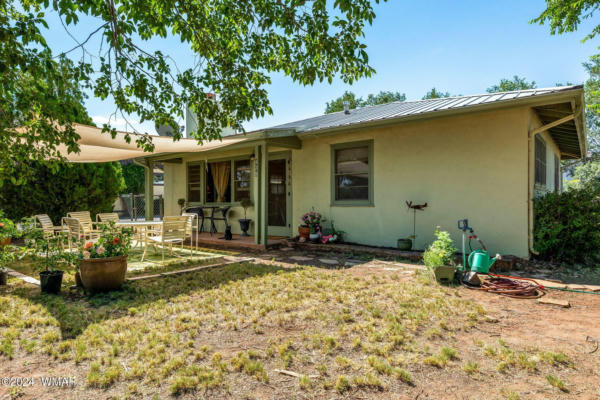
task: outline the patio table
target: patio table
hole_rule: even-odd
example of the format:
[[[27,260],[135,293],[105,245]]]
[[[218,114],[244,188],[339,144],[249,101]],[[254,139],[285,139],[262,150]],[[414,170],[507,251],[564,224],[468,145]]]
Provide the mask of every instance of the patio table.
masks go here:
[[[128,227],[132,228],[138,237],[137,239],[137,243],[135,247],[141,247],[145,241],[144,235],[147,229],[151,229],[152,227],[161,226],[163,223],[163,221],[121,221],[114,224],[117,226]]]

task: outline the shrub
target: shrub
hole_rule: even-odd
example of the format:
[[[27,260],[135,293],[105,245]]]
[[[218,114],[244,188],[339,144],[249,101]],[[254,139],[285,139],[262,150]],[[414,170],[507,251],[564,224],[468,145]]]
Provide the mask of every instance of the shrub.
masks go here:
[[[88,210],[94,215],[100,212],[111,212],[113,203],[124,186],[121,165],[117,162],[89,164],[80,164],[46,163],[31,161],[18,166],[18,173],[27,174],[27,183],[23,184],[7,180],[2,183],[2,189],[0,193],[0,203],[9,218],[16,220],[37,214],[48,214],[55,224],[59,224],[61,218],[71,211]]]
[[[578,189],[574,189],[560,193],[549,193],[541,197],[534,199],[534,246],[539,258],[552,261],[575,262],[591,262],[598,259],[600,244],[600,231],[598,227],[600,223],[600,188],[589,185]]]
[[[437,238],[427,249],[423,255],[423,260],[426,266],[430,267],[434,267],[448,265],[452,265],[454,262],[454,255],[457,250],[454,245],[449,233],[446,231],[441,231],[436,228],[435,234]]]

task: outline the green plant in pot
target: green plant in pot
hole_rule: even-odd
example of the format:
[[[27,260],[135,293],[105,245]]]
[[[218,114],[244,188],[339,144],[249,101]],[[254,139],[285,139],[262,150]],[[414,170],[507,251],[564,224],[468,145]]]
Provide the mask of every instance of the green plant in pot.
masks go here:
[[[7,284],[7,280],[8,272],[7,266],[16,259],[16,254],[17,248],[14,246],[6,245],[4,246],[0,246],[0,286]]]
[[[180,213],[182,213],[184,209],[186,204],[186,200],[183,198],[179,198],[177,201],[178,206],[179,204],[180,209]]]
[[[4,217],[3,213],[0,209],[0,246],[4,246],[10,244],[13,237],[18,236],[18,231],[16,228],[14,223],[9,219]]]
[[[238,219],[239,225],[240,223],[240,228],[242,232],[242,236],[249,236],[247,232],[249,230],[250,224],[252,220],[251,219],[247,219],[247,209],[253,205],[252,201],[248,198],[243,198],[240,202],[241,207],[243,207],[244,211],[244,218],[242,219]]]
[[[457,250],[448,232],[442,231],[437,226],[435,233],[436,239],[426,250],[423,255],[423,261],[425,265],[433,270],[437,280],[451,281],[453,278],[456,271],[455,262],[455,254]]]
[[[64,239],[61,235],[56,236],[46,237],[41,229],[30,229],[27,233],[26,237],[27,253],[32,255],[40,274],[40,284],[42,293],[58,294],[61,289],[64,271],[71,268],[75,259],[75,255],[69,252],[64,250]]]
[[[132,233],[131,229],[122,227],[116,227],[114,222],[111,221],[103,226],[99,237],[94,241],[87,241],[80,246],[78,254],[79,271],[82,285],[87,290],[94,291],[107,291],[117,289],[121,286],[125,279],[125,274],[127,270],[127,259],[131,246],[131,239]]]

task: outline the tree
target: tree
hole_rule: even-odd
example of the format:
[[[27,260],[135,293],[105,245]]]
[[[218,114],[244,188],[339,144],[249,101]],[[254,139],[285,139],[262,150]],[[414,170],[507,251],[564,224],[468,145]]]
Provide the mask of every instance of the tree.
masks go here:
[[[19,185],[7,179],[0,193],[0,204],[9,218],[17,220],[29,216],[41,213],[48,214],[56,224],[60,224],[60,218],[65,216],[69,211],[89,210],[93,215],[99,212],[112,212],[114,202],[118,195],[125,186],[121,170],[121,165],[117,162],[89,164],[78,164],[53,166],[52,163],[31,160],[20,164],[15,169],[17,173],[23,173],[26,169],[35,185]]]
[[[546,9],[536,18],[530,21],[530,23],[549,24],[552,35],[557,34],[561,34],[569,32],[575,32],[582,21],[586,19],[591,18],[600,6],[600,0],[546,0]],[[584,39],[584,41],[593,38],[600,33],[600,25],[596,25],[588,35]]]
[[[122,172],[124,180],[125,186],[121,193],[131,193],[138,194],[144,192],[145,182],[145,173],[144,168],[140,166],[133,163],[129,163],[122,166]]]
[[[122,116],[136,113],[140,120],[176,127],[186,105],[200,118],[194,137],[205,140],[219,138],[222,127],[241,128],[241,122],[272,112],[266,89],[272,73],[279,72],[304,85],[320,81],[331,81],[337,77],[348,84],[373,74],[363,40],[365,24],[371,24],[375,16],[371,2],[360,0],[340,0],[331,4],[325,0],[250,0],[180,1],[170,0],[133,2],[125,0],[98,1],[94,0],[0,0],[0,151],[2,155],[0,173],[15,177],[14,170],[22,160],[60,159],[59,145],[64,145],[71,152],[78,151],[77,138],[71,123],[78,112],[70,102],[87,90],[100,99],[112,98]],[[46,40],[47,12],[57,16],[67,30],[84,22],[91,27],[88,37],[76,37],[68,31],[75,41],[74,47],[60,54],[53,53]],[[175,37],[188,47],[195,62],[194,66],[182,70],[164,51],[148,51],[146,41]],[[151,136],[136,137],[137,144],[145,150],[152,150]],[[210,92],[219,95],[219,104],[206,96]],[[115,135],[115,129],[105,123],[103,130]],[[179,130],[175,129],[174,141],[181,137]]]
[[[348,101],[349,109],[354,109],[360,107],[384,104],[396,101],[406,101],[406,95],[399,92],[381,91],[377,94],[369,94],[366,100],[361,97],[356,97],[355,93],[346,90],[343,95],[331,101],[326,103],[325,114],[344,110],[344,102]]]
[[[434,87],[429,91],[427,92],[425,96],[423,96],[423,100],[427,99],[444,98],[449,97],[451,96],[449,92],[443,92],[439,91]]]
[[[528,82],[525,78],[521,78],[515,74],[512,79],[501,79],[500,84],[492,86],[487,89],[488,94],[489,93],[503,92],[510,91],[523,90],[536,88],[537,86],[535,81]]]
[[[326,114],[345,110],[344,109],[344,102],[348,102],[349,109],[354,109],[362,106],[363,102],[363,98],[357,98],[355,94],[349,91],[345,91],[343,95],[331,101],[326,103],[325,112]]]

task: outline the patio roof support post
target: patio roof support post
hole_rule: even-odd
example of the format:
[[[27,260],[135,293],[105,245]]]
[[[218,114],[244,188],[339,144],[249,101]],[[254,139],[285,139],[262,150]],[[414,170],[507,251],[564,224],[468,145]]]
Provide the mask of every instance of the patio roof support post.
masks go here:
[[[154,178],[153,180],[154,173],[153,175],[154,164],[152,160],[145,160],[145,166],[144,164],[145,174],[144,196],[145,202],[145,219],[149,221],[154,220],[154,211],[153,192]]]
[[[260,189],[261,185],[260,160],[260,145],[255,145],[254,150],[253,168],[254,184],[252,185],[254,204],[254,238],[255,244],[260,244],[260,234],[261,212]]]
[[[260,146],[261,150],[261,188],[260,186],[261,193],[260,197],[261,201],[261,207],[260,240],[262,245],[266,248],[268,235],[268,189],[269,185],[268,178],[268,144],[265,142]]]

